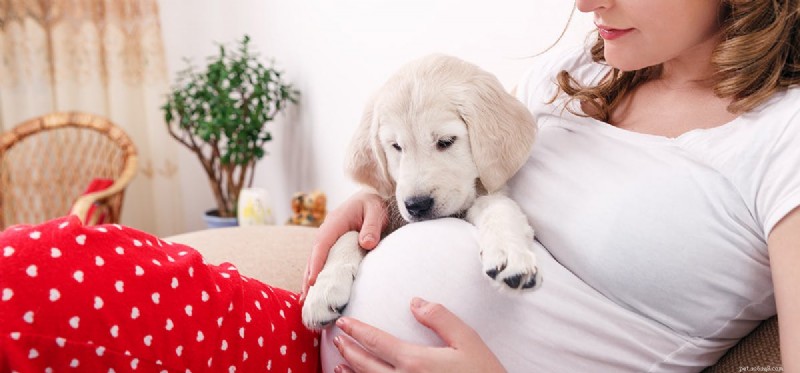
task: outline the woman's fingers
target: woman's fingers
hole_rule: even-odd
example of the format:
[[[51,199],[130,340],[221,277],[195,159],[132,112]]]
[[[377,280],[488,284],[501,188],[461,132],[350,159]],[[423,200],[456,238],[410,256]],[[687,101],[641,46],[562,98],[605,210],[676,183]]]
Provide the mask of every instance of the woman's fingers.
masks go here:
[[[335,337],[334,343],[349,365],[339,367],[339,372],[383,372],[387,371],[406,372],[473,372],[477,373],[498,372],[506,372],[501,363],[475,331],[455,315],[440,304],[430,303],[418,298],[414,298],[411,306],[412,312],[418,321],[438,334],[449,345],[443,348],[420,345],[405,342],[381,330],[354,319],[343,317],[338,320],[336,324],[346,335]]]
[[[334,344],[337,348],[344,359],[348,362],[348,366],[340,366],[340,372],[390,372],[394,371],[394,367],[380,358],[380,356],[373,353],[360,345],[350,337],[341,335],[334,338]]]
[[[308,259],[306,272],[304,275],[304,283],[308,287],[313,285],[327,258],[327,256],[331,248],[340,237],[350,230],[352,223],[348,220],[361,217],[356,217],[338,216],[342,214],[335,214],[324,220],[323,224],[319,228],[316,235],[311,254]],[[305,285],[303,290],[307,290]]]
[[[453,348],[458,349],[476,342],[483,343],[477,332],[445,307],[437,303],[431,303],[419,298],[413,298],[411,304],[411,309],[414,316],[420,323],[438,334],[447,345]]]
[[[361,349],[368,355],[356,355],[357,361],[352,360],[343,354],[343,357],[358,371],[359,371],[353,364],[367,361],[367,358],[380,360],[392,366],[398,366],[404,362],[400,360],[400,356],[408,357],[412,355],[410,352],[414,349],[420,347],[403,341],[382,330],[376,328],[361,321],[346,317],[343,317],[337,320],[336,325],[345,333],[359,344]],[[349,350],[348,347],[343,350]],[[347,341],[343,337],[342,340]]]
[[[382,232],[388,224],[388,216],[386,206],[382,199],[375,195],[371,195],[365,198],[363,206],[363,222],[360,228],[359,239],[359,243],[361,247],[367,250],[373,249],[377,244]]]
[[[387,225],[388,221],[385,204],[379,196],[365,192],[361,192],[348,199],[344,204],[335,210],[324,220],[317,233],[303,276],[302,299],[310,287],[315,283],[317,276],[322,269],[327,259],[328,254],[331,248],[341,236],[350,231],[359,231],[359,245],[368,250],[373,249],[377,244],[383,230]]]

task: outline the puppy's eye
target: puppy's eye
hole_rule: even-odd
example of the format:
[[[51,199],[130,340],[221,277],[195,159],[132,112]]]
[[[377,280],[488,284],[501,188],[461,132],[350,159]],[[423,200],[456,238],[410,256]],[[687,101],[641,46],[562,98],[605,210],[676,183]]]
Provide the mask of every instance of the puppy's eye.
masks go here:
[[[391,145],[395,150],[399,152],[403,150],[402,149],[397,143],[392,143]]]
[[[438,150],[445,150],[452,146],[456,140],[456,136],[452,136],[450,137],[446,137],[441,139],[437,141],[436,145]]]

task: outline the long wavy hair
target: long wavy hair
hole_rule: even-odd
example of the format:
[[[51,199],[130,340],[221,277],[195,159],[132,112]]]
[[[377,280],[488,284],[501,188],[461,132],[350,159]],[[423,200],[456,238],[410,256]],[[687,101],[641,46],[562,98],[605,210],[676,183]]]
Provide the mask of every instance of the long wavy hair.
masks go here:
[[[723,0],[721,15],[722,42],[713,50],[712,61],[716,71],[710,79],[717,97],[733,99],[727,110],[733,113],[746,112],[756,107],[778,91],[800,83],[800,4],[800,0]],[[633,71],[624,71],[614,68],[595,86],[582,87],[567,71],[562,71],[557,75],[558,95],[563,93],[569,96],[569,101],[577,100],[588,107],[589,116],[607,123],[611,114],[624,98],[640,84],[659,77],[663,69],[661,64]],[[596,62],[604,62],[604,40],[598,36],[591,49],[592,58]],[[588,115],[572,112],[577,115]]]

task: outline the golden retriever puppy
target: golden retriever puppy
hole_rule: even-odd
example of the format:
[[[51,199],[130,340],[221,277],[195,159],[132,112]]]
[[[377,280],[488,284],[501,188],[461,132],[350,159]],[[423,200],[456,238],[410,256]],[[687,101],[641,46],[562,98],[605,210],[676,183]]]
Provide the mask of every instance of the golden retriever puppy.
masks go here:
[[[402,224],[446,217],[464,218],[478,228],[482,268],[488,276],[507,289],[531,289],[542,283],[533,252],[533,231],[517,204],[503,193],[505,183],[522,165],[528,157],[536,131],[534,120],[527,108],[506,91],[495,76],[472,64],[451,56],[433,55],[412,62],[401,68],[374,96],[367,106],[349,149],[348,173],[358,182],[372,189],[386,200],[391,211],[390,231]],[[350,289],[361,261],[367,252],[358,246],[357,232],[347,232],[333,246],[314,286],[309,289],[302,311],[303,322],[309,328],[318,329],[337,319],[350,299]]]

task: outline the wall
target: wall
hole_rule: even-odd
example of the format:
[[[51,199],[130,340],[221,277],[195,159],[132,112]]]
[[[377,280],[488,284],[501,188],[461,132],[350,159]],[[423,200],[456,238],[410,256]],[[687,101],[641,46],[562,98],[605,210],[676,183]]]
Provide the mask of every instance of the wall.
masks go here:
[[[281,223],[289,214],[289,198],[294,191],[320,188],[329,195],[329,208],[337,206],[358,188],[343,174],[344,150],[359,119],[365,100],[393,71],[406,61],[433,52],[452,54],[471,61],[496,74],[507,87],[512,88],[533,55],[544,50],[555,41],[565,27],[573,2],[559,0],[499,0],[491,2],[472,0],[306,0],[288,1],[266,0],[170,0],[161,2],[162,26],[171,74],[185,66],[182,59],[187,56],[197,63],[215,50],[215,42],[233,42],[245,33],[251,35],[254,47],[265,57],[274,58],[276,65],[301,92],[301,102],[271,126],[274,139],[266,148],[268,155],[257,167],[255,185],[267,188],[275,201],[278,219]],[[187,230],[202,229],[201,213],[212,206],[213,200],[199,163],[187,150],[179,158]],[[583,43],[592,26],[591,17],[577,12],[557,49]]]

